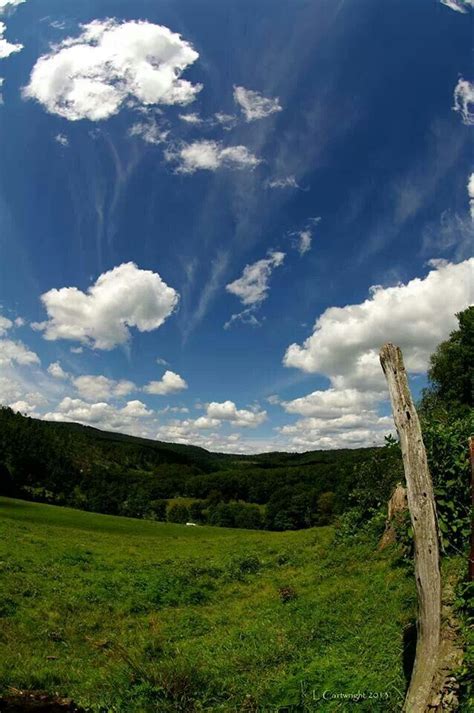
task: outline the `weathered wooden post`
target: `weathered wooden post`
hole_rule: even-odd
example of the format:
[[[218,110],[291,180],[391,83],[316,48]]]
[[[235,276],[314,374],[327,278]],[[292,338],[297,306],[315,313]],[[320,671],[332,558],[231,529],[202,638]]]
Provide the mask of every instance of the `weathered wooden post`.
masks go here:
[[[440,640],[441,606],[441,587],[436,509],[431,478],[417,413],[411,396],[401,350],[395,345],[388,343],[383,346],[380,353],[380,361],[387,380],[395,423],[400,441],[407,487],[407,496],[414,537],[414,559],[419,608],[417,626],[417,640],[415,660],[411,679],[404,706],[406,713],[423,713],[429,704],[432,685],[437,666]]]

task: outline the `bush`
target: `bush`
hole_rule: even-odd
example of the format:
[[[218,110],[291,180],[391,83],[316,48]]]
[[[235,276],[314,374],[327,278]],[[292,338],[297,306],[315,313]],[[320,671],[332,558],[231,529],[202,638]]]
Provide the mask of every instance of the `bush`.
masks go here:
[[[470,472],[468,439],[474,432],[474,415],[472,414],[462,419],[453,420],[449,423],[427,419],[423,426],[423,436],[427,452],[429,466],[433,480],[441,541],[442,546],[446,552],[463,551],[469,541],[471,508],[470,501]]]
[[[168,509],[167,514],[167,518],[169,522],[183,524],[189,521],[190,517],[189,513],[189,509],[186,505],[177,503],[172,505]]]

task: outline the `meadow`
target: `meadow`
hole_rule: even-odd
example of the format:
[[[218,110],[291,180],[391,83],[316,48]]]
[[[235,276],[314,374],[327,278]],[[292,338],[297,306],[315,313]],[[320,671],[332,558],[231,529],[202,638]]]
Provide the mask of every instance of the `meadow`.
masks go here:
[[[11,687],[46,691],[73,698],[78,705],[95,712],[142,713],[149,711],[349,711],[399,711],[407,684],[407,643],[403,638],[415,619],[415,590],[413,578],[401,563],[396,548],[378,552],[373,542],[361,538],[339,545],[332,526],[285,532],[258,531],[178,525],[92,513],[0,497],[0,695]]]

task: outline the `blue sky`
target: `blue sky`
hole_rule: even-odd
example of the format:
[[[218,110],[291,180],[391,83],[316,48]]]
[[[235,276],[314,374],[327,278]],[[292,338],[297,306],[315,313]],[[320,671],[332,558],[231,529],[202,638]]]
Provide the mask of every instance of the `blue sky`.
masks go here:
[[[43,419],[79,421],[99,427],[230,451],[351,447],[380,442],[392,428],[377,352],[384,340],[396,341],[403,348],[416,394],[423,387],[429,355],[457,324],[453,314],[473,302],[473,143],[472,2],[423,0],[241,0],[222,3],[215,0],[1,0],[0,75],[2,79],[0,187],[0,402]]]

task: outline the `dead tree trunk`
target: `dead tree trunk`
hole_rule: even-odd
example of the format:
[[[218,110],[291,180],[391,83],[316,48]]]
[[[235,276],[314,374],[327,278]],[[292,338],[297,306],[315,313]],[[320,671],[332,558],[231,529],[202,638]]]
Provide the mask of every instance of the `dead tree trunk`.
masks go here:
[[[414,536],[414,559],[419,608],[417,626],[417,641],[415,661],[411,679],[404,706],[406,713],[422,713],[428,705],[439,652],[441,608],[441,588],[436,510],[431,479],[418,416],[411,396],[401,350],[392,344],[385,344],[380,351],[380,361],[388,383],[394,418],[400,441],[406,478],[408,503]]]

